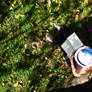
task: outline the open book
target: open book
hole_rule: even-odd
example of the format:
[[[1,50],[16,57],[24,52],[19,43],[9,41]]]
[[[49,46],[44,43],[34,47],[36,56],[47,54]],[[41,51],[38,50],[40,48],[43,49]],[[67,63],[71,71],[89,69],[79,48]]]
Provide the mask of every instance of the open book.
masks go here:
[[[71,56],[76,50],[82,46],[83,46],[83,44],[76,34],[77,33],[73,33],[68,37],[67,38],[63,44],[61,46],[68,56]]]

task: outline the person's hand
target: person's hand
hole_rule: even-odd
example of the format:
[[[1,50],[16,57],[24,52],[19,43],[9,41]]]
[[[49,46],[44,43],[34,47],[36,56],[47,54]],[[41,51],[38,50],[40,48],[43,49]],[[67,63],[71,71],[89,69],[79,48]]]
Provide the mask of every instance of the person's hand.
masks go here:
[[[68,56],[70,60],[70,62],[73,61],[74,55],[70,56]]]

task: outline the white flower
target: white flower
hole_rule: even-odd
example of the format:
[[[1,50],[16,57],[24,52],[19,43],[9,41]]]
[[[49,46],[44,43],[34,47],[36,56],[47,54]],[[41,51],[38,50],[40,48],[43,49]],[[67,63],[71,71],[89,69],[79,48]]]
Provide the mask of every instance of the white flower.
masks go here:
[[[13,10],[13,7],[10,7],[10,10]]]

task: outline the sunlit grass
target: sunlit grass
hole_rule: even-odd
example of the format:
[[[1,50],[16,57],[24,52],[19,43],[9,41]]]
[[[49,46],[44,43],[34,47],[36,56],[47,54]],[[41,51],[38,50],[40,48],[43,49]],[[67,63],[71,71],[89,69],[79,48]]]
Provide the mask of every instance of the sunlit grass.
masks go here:
[[[55,30],[56,30],[52,24],[56,22],[59,22],[67,29],[71,28],[79,32],[81,31],[77,29],[80,29],[85,33],[85,29],[83,28],[81,23],[85,22],[85,20],[88,24],[88,21],[92,16],[90,12],[92,11],[91,9],[92,5],[90,4],[91,0],[88,3],[86,2],[75,0],[76,1],[71,0],[67,1],[68,0],[51,0],[53,1],[47,0],[48,1],[42,0],[39,1],[35,0],[30,0],[30,2],[29,2],[25,0],[20,3],[19,2],[20,0],[17,2],[13,1],[9,3],[5,2],[3,2],[7,5],[3,5],[3,7],[7,7],[6,12],[2,7],[2,12],[0,12],[0,19],[2,19],[0,26],[0,90],[3,92],[8,92],[6,91],[13,92],[33,92],[34,90],[38,92],[44,92],[48,90],[52,90],[53,88],[61,85],[63,81],[64,80],[68,78],[72,73],[70,67],[66,67],[66,62],[64,58],[63,53],[59,47],[46,41],[45,40],[45,35],[48,31],[53,35],[55,36]],[[4,15],[4,13],[3,12],[7,13],[7,15]],[[87,23],[87,28],[90,27]],[[89,44],[91,45],[89,40],[88,46]],[[3,17],[1,16],[3,15],[5,16]],[[85,37],[85,34],[84,35],[83,37]],[[90,36],[89,39],[91,39]]]

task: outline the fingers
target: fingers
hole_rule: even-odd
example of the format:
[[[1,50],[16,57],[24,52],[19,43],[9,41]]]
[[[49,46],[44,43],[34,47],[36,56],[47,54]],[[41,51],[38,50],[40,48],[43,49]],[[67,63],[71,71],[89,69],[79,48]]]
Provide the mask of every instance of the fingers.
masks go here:
[[[74,56],[73,54],[72,56],[68,56],[71,62],[72,59],[73,61]]]

